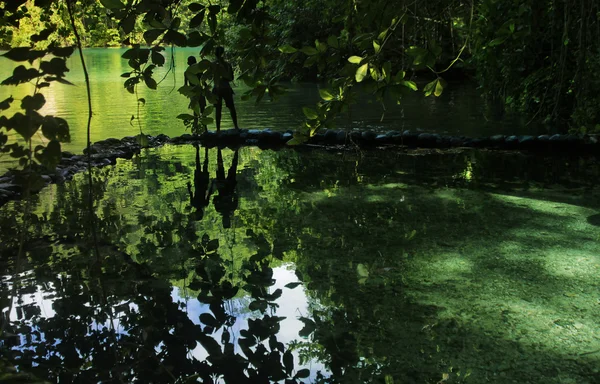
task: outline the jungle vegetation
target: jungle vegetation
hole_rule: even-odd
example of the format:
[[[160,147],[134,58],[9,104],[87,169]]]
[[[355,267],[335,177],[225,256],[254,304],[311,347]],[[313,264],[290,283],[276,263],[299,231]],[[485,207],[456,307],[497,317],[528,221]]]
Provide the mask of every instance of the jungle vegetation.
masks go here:
[[[404,93],[420,90],[427,96],[440,96],[447,85],[446,79],[459,71],[475,74],[492,116],[499,118],[507,111],[525,113],[533,121],[543,121],[552,131],[587,133],[600,129],[600,100],[596,90],[600,84],[600,6],[595,0],[558,0],[532,1],[473,0],[406,2],[345,0],[305,1],[300,4],[279,0],[184,1],[180,0],[94,0],[78,1],[19,0],[0,2],[0,45],[10,50],[2,56],[16,62],[29,62],[29,66],[19,65],[3,85],[35,84],[33,94],[20,101],[21,112],[0,119],[0,146],[23,164],[34,162],[52,165],[59,159],[60,142],[68,139],[68,122],[57,116],[42,116],[37,112],[44,104],[43,88],[55,81],[67,83],[65,58],[72,54],[75,46],[129,46],[123,55],[131,70],[122,74],[125,88],[135,95],[138,86],[157,88],[153,73],[156,67],[165,65],[169,47],[196,47],[204,59],[186,71],[192,85],[180,87],[179,92],[191,98],[199,92],[211,99],[210,87],[205,85],[217,75],[209,59],[217,46],[225,46],[228,58],[238,67],[237,78],[252,88],[241,98],[259,101],[265,97],[275,98],[284,91],[280,80],[317,80],[327,83],[320,90],[321,101],[312,108],[303,107],[306,122],[297,132],[292,144],[302,142],[321,129],[332,127],[336,116],[351,113],[359,93],[367,93],[385,108],[386,103],[400,103]],[[50,141],[47,147],[33,148],[9,141],[6,132],[13,130],[27,141],[40,129]],[[0,110],[7,110],[16,100],[9,98],[0,102]],[[209,108],[202,120],[204,127],[212,121]],[[416,77],[428,80],[418,87]],[[192,115],[180,115],[181,119],[189,121]]]

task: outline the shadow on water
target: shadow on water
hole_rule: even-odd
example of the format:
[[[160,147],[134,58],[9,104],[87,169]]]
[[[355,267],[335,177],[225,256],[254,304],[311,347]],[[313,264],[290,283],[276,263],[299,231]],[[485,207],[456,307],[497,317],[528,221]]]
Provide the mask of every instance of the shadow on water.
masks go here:
[[[53,382],[211,382],[424,383],[453,382],[535,383],[594,382],[598,379],[597,301],[598,235],[594,217],[600,205],[598,190],[590,176],[599,170],[595,161],[523,157],[481,152],[414,152],[406,154],[346,153],[207,149],[189,146],[166,146],[108,168],[94,170],[92,186],[82,176],[32,197],[33,211],[29,218],[18,214],[24,202],[10,203],[0,211],[0,262],[7,272],[0,283],[4,325],[2,359],[20,370]],[[14,260],[19,248],[19,233],[26,230],[25,261],[18,271]],[[87,221],[95,215],[100,261],[96,258]],[[85,198],[91,187],[95,197],[94,212],[90,212]]]

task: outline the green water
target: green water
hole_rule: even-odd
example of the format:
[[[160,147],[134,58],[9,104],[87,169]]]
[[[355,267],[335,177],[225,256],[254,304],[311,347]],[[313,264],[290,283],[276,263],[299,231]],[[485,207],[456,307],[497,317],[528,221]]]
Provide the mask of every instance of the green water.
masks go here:
[[[125,90],[121,74],[128,71],[127,61],[121,58],[124,49],[97,49],[84,50],[91,83],[91,93],[94,116],[92,123],[92,141],[138,134],[140,129],[147,134],[155,135],[161,133],[176,137],[185,132],[183,124],[174,117],[181,113],[187,113],[188,101],[176,91],[182,85],[187,56],[197,54],[197,48],[177,48],[173,53],[175,69],[168,72],[172,59],[169,50],[165,67],[155,69],[156,80],[164,79],[155,92],[140,85],[138,97],[146,99],[146,104],[139,111],[139,121],[135,120],[130,124],[132,115],[138,115],[136,97]],[[352,110],[352,119],[346,116],[339,119],[339,128],[370,129],[379,131],[392,130],[416,130],[478,137],[482,135],[532,133],[532,127],[526,127],[516,118],[495,122],[486,120],[484,116],[484,106],[473,84],[452,83],[441,98],[425,98],[421,92],[408,93],[400,106],[390,103],[382,120],[383,110],[381,106],[364,98]],[[236,104],[240,127],[245,128],[283,130],[295,130],[303,124],[304,118],[301,107],[312,106],[319,100],[317,84],[288,84],[288,93],[275,102],[264,101],[257,105],[252,101],[241,101],[240,96],[245,90],[239,81],[236,88]],[[74,54],[68,61],[67,66],[71,69],[66,78],[76,86],[57,84],[43,90],[47,102],[41,113],[65,117],[71,126],[71,142],[64,145],[65,149],[79,154],[86,145],[86,131],[88,111],[85,83],[78,54]],[[12,95],[18,100],[32,91],[33,86],[0,86],[0,101]],[[10,76],[15,63],[0,57],[0,80]],[[226,112],[223,119],[223,128],[233,127],[229,116]],[[11,115],[15,108],[1,113]]]
[[[3,342],[4,363],[52,382],[132,382],[155,383],[192,382],[264,383],[288,380],[331,383],[595,383],[599,381],[600,345],[597,323],[600,313],[600,249],[598,167],[596,159],[548,158],[490,152],[345,153],[285,150],[276,152],[245,148],[238,151],[210,149],[205,167],[205,150],[187,146],[167,146],[142,152],[140,156],[94,172],[91,188],[84,174],[63,185],[51,186],[32,198],[28,216],[25,202],[11,203],[0,210],[0,259],[6,272],[0,284],[0,298],[5,316]],[[94,193],[93,208],[88,207],[88,191]]]

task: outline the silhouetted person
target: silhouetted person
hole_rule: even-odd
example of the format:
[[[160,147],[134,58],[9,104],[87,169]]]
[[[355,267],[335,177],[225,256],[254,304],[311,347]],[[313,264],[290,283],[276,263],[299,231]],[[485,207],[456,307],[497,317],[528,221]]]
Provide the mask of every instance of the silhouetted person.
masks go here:
[[[235,151],[231,166],[229,169],[226,178],[225,175],[222,154],[220,149],[218,149],[217,158],[217,185],[218,195],[214,197],[213,201],[216,211],[222,215],[223,228],[231,228],[231,220],[234,212],[238,206],[238,197],[236,188],[237,182],[236,178],[237,174],[238,154],[238,150]]]
[[[193,133],[196,133],[198,126],[198,114],[194,108],[197,102],[200,111],[203,115],[206,107],[206,100],[202,92],[203,85],[201,80],[198,76],[199,84],[197,85],[192,84],[184,73],[184,85],[188,85],[194,87],[194,95],[190,98],[190,102],[188,108],[192,109],[194,117],[193,128]],[[197,63],[195,56],[189,56],[187,60],[188,67],[192,65]]]
[[[224,51],[224,47],[217,47],[215,51],[216,59],[214,65],[214,85],[213,92],[217,99],[215,106],[216,130],[220,132],[220,128],[223,100],[229,110],[235,128],[239,129],[237,121],[237,116],[233,99],[234,92],[230,84],[230,83],[234,78],[234,73],[231,64],[224,60],[223,55]]]
[[[190,204],[195,210],[193,217],[194,220],[202,220],[205,209],[209,204],[212,191],[210,187],[210,178],[208,168],[208,148],[205,148],[204,161],[202,169],[200,163],[200,150],[198,145],[195,145],[196,149],[196,166],[194,174],[194,181],[195,195],[192,191],[192,187],[189,181],[187,185],[190,197]]]

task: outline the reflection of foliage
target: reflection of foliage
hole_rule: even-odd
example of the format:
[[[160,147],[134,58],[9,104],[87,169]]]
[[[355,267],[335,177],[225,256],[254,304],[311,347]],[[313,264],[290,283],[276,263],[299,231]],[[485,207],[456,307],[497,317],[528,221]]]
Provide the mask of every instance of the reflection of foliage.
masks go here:
[[[544,232],[560,233],[575,222],[548,209],[533,212],[522,206],[525,200],[497,194],[502,189],[525,195],[539,183],[522,176],[539,166],[550,171],[536,176],[541,183],[569,181],[572,186],[589,186],[584,176],[598,165],[563,166],[560,159],[530,159],[475,152],[420,155],[366,154],[366,158],[314,152],[259,152],[248,149],[240,150],[238,171],[239,205],[230,229],[223,229],[219,214],[211,204],[201,222],[191,218],[186,183],[193,178],[194,147],[164,147],[143,157],[94,172],[93,184],[100,259],[91,251],[89,213],[85,200],[90,186],[78,177],[71,183],[56,186],[31,200],[39,203],[28,223],[31,241],[25,247],[27,273],[0,283],[3,308],[14,302],[16,321],[10,322],[7,334],[22,335],[22,339],[3,337],[3,345],[24,347],[4,350],[9,361],[21,370],[55,381],[173,382],[178,379],[237,382],[299,381],[311,373],[299,364],[318,360],[330,371],[310,378],[321,383],[404,382],[438,382],[448,376],[455,382],[484,381],[489,372],[505,371],[507,383],[519,375],[534,382],[533,370],[548,364],[559,366],[562,356],[548,353],[512,338],[511,310],[495,311],[485,304],[474,305],[480,292],[497,299],[494,305],[508,306],[511,296],[489,295],[501,280],[528,291],[545,289],[549,297],[563,297],[563,288],[577,283],[571,279],[552,275],[545,269],[546,255],[533,254],[528,261],[514,260],[504,246],[525,235],[524,243],[548,253],[553,244],[544,239]],[[301,313],[299,340],[286,345],[281,342],[282,318],[276,313],[286,289],[302,290],[295,282],[276,290],[273,269],[279,258],[295,260],[297,275],[310,298],[310,313]],[[1,261],[11,273],[18,243],[19,219],[2,210]],[[174,285],[201,302],[199,317],[191,318],[191,307],[175,296]],[[592,360],[569,364],[564,370],[577,379],[591,371]],[[571,233],[561,241],[583,243],[586,233]],[[549,299],[539,305],[554,315],[561,308]],[[448,186],[481,187],[496,193],[482,193]],[[233,305],[245,300],[248,308],[237,312]],[[224,150],[224,163],[232,163],[233,153]],[[47,297],[44,307],[30,297]],[[218,163],[214,151],[210,155],[211,167]],[[502,222],[489,219],[504,212]],[[469,166],[471,178],[460,177]],[[511,184],[498,184],[497,175]],[[323,170],[316,178],[313,169]]]

